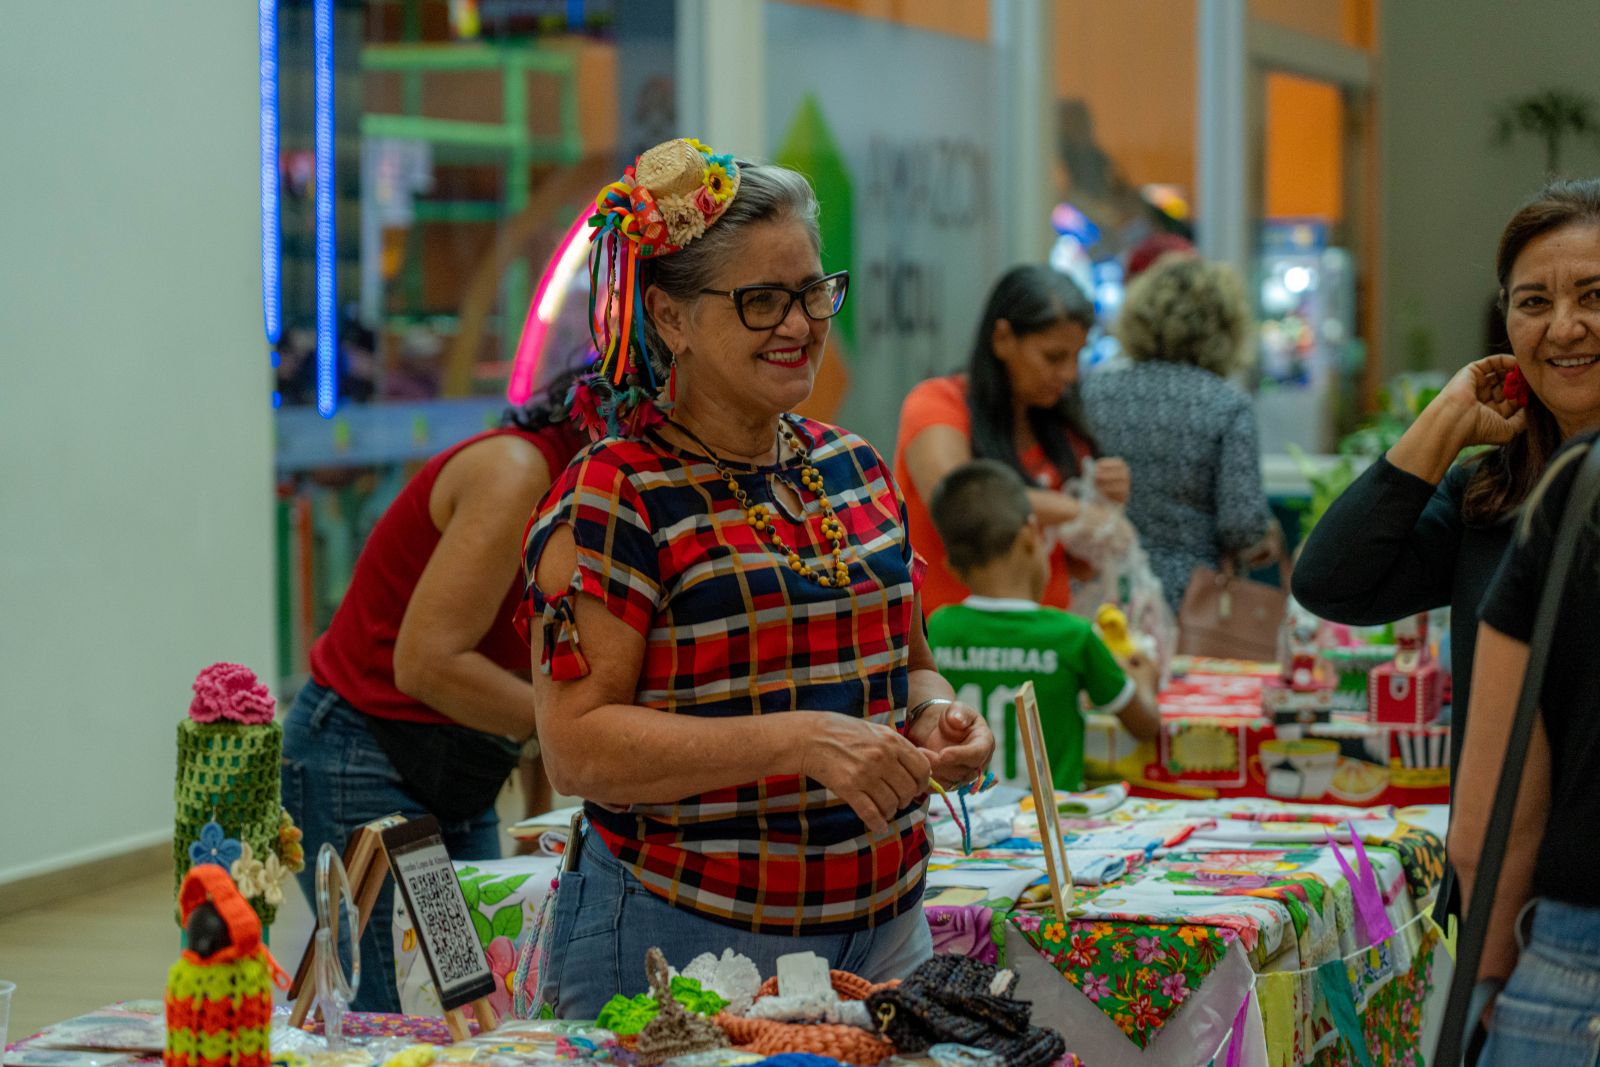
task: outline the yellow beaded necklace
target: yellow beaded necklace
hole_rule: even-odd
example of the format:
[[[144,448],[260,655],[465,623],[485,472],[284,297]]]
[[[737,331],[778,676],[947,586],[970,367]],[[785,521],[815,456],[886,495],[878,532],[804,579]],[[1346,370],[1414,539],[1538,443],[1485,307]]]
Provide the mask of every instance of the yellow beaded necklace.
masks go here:
[[[780,422],[780,436],[801,459],[800,480],[803,486],[816,495],[822,515],[821,533],[831,544],[831,552],[821,571],[802,558],[796,550],[785,542],[773,523],[772,509],[768,505],[752,501],[714,451],[689,429],[675,420],[667,420],[695,443],[714,467],[744,512],[747,522],[759,537],[764,534],[772,549],[784,558],[789,568],[801,577],[824,587],[846,587],[849,583],[849,568],[844,549],[845,527],[836,515],[825,490],[822,475],[812,464],[798,437],[786,422]],[[803,514],[800,525],[805,526]]]

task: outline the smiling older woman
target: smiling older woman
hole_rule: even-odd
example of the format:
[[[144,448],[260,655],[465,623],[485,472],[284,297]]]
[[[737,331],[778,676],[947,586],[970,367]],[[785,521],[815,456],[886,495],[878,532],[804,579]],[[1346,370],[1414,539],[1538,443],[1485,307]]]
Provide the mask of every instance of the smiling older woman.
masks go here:
[[[822,273],[815,195],[800,174],[714,155],[697,142],[673,141],[653,149],[601,196],[601,240],[613,249],[612,335],[598,339],[608,374],[595,406],[630,429],[580,452],[537,514],[525,546],[531,606],[544,620],[535,646],[545,670],[535,679],[541,745],[556,788],[584,798],[589,827],[558,895],[542,999],[564,1017],[593,1017],[610,996],[644,991],[644,952],[659,945],[673,964],[732,946],[770,974],[779,955],[808,949],[875,982],[907,975],[932,949],[920,904],[927,846],[923,823],[930,778],[951,786],[972,780],[987,763],[994,741],[979,715],[955,703],[926,646],[917,592],[924,565],[907,540],[903,502],[884,460],[859,436],[790,413],[810,395],[831,320],[846,299],[847,275]],[[666,417],[652,393],[665,368]]]

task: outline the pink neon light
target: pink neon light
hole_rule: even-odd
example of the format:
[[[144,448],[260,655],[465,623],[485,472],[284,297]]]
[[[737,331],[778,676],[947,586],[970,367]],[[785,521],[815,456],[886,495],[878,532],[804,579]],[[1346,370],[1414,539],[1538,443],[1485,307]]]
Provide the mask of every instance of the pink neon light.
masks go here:
[[[585,212],[576,219],[566,232],[540,280],[530,303],[520,337],[507,389],[507,400],[514,405],[524,404],[530,399],[542,355],[544,339],[567,297],[571,281],[579,266],[584,262],[587,246],[586,233],[590,212]]]

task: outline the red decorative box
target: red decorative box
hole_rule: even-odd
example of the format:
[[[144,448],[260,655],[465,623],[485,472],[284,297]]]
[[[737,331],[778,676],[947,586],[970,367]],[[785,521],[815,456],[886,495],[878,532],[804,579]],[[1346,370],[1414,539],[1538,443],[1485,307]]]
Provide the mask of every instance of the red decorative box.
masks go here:
[[[1443,698],[1444,679],[1438,663],[1414,659],[1407,663],[1400,656],[1396,661],[1376,668],[1369,676],[1369,717],[1376,723],[1398,726],[1421,727],[1433,723],[1440,714]]]

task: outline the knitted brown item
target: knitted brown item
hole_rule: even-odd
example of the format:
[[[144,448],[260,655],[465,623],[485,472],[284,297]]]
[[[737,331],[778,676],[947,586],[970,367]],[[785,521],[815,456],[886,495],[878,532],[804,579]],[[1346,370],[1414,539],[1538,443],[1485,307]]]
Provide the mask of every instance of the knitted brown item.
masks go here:
[[[881,1031],[902,1054],[914,1054],[943,1042],[979,1047],[998,1055],[1011,1067],[1045,1067],[1065,1053],[1065,1042],[1057,1032],[1030,1024],[1031,1004],[1010,997],[1015,985],[1015,975],[999,975],[993,966],[954,955],[937,955],[920,966],[908,980],[895,989],[875,992],[867,1000]]]
[[[790,1052],[801,1052],[824,1056],[859,1067],[873,1067],[894,1054],[894,1045],[853,1026],[828,1023],[789,1023],[740,1017],[724,1013],[716,1016],[716,1022],[739,1050],[767,1056]],[[893,988],[898,982],[876,985],[848,972],[833,969],[830,973],[833,989],[844,1000],[860,1001],[877,991]],[[761,985],[756,999],[778,995],[778,980],[774,976]]]
[[[672,996],[668,966],[660,949],[652,947],[647,953],[646,968],[653,996],[660,1008],[659,1013],[639,1032],[636,1048],[641,1063],[647,1067],[678,1056],[727,1047],[728,1039],[716,1022],[689,1011]]]

